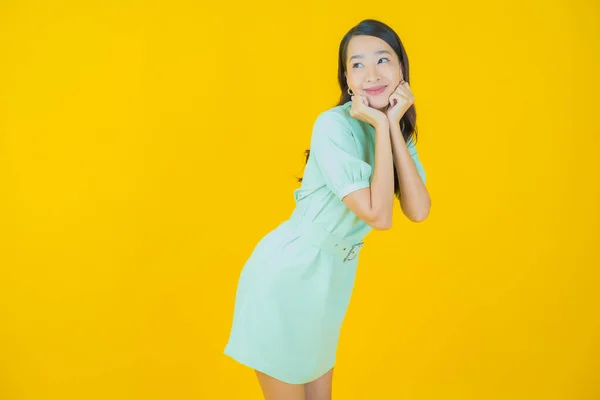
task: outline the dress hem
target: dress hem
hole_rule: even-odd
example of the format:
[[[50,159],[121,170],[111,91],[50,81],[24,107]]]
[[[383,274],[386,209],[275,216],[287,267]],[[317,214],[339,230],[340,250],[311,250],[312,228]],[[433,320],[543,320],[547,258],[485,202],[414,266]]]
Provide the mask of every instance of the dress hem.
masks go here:
[[[241,364],[270,376],[285,383],[298,385],[301,384],[305,384],[313,381],[319,378],[324,375],[335,366],[335,362],[328,368],[323,372],[319,373],[319,375],[315,378],[307,380],[298,381],[287,377],[283,377],[276,372],[265,366],[250,360],[232,351],[229,346],[226,346],[223,352],[223,354],[227,356]]]

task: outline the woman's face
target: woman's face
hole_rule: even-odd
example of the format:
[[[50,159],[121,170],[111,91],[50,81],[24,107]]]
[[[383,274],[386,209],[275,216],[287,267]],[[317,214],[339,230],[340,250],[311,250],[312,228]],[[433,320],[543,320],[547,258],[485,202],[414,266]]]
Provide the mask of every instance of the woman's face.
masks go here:
[[[377,37],[365,35],[352,37],[348,44],[345,75],[349,87],[354,94],[366,96],[370,107],[385,111],[389,103],[389,97],[397,87],[403,78],[399,59],[391,47],[383,40]],[[366,89],[385,86],[382,92],[371,92]]]

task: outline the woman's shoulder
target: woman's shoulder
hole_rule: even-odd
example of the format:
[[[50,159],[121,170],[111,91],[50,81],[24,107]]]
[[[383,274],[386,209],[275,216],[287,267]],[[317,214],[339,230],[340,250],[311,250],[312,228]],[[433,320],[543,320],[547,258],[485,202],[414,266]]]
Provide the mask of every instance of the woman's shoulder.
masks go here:
[[[373,129],[369,124],[355,118],[350,115],[350,109],[352,104],[351,100],[343,104],[335,106],[323,111],[318,115],[317,119],[325,125],[343,127],[346,132],[354,136],[369,136],[369,134]]]
[[[350,115],[349,110],[350,112],[351,101],[346,102],[346,103],[332,107],[321,112],[319,116],[324,115],[337,115],[338,117],[342,117],[343,119],[348,120],[353,119]]]
[[[349,114],[346,105],[338,105],[322,111],[316,116],[313,128],[313,136],[326,137],[333,138],[331,137],[353,136],[355,129],[351,120],[353,119]]]
[[[343,104],[335,106],[320,112],[317,116],[317,123],[323,123],[327,125],[333,124],[339,126],[343,126],[346,130],[351,131],[355,131],[360,126],[356,126],[357,120],[350,115],[350,107],[352,102],[349,101]]]

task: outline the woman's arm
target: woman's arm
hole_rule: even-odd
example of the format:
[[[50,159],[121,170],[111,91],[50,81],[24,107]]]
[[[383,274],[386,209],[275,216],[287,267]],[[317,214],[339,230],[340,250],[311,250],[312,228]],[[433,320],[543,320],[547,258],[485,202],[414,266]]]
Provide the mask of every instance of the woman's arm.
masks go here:
[[[400,129],[399,124],[392,124],[390,131],[393,155],[393,159],[396,167],[400,189],[400,207],[407,218],[414,222],[420,222],[426,219],[430,212],[431,202],[429,194],[427,189],[421,178],[411,157]]]
[[[385,119],[381,119],[383,120],[375,125],[375,158],[371,186],[366,188],[355,191],[344,197],[342,201],[360,218],[375,229],[382,230],[391,228],[392,224],[392,213],[394,200],[393,161],[389,122]]]

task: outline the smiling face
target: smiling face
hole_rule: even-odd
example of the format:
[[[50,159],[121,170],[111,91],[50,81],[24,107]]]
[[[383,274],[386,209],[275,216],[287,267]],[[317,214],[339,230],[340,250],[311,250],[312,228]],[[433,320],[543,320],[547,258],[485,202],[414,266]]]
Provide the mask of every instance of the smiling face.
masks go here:
[[[366,96],[370,106],[384,112],[389,104],[388,99],[403,78],[400,62],[394,50],[383,40],[377,37],[365,35],[351,37],[347,47],[346,68],[345,76],[349,87],[354,94]],[[375,88],[381,86],[386,86],[382,91],[369,91],[368,88]]]

